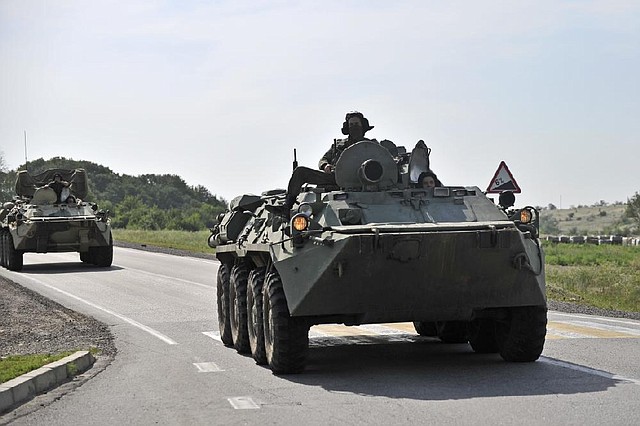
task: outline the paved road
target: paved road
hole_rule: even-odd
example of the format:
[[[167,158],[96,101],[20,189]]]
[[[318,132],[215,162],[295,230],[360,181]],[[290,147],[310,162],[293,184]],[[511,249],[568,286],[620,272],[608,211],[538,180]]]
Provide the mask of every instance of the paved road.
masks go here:
[[[92,315],[111,326],[119,353],[113,363],[97,376],[59,400],[17,420],[14,424],[277,424],[281,425],[394,424],[640,424],[640,325],[639,321],[550,312],[548,338],[542,358],[537,363],[517,364],[503,362],[497,355],[475,355],[467,345],[448,345],[416,335],[410,324],[389,324],[357,327],[325,326],[312,327],[309,366],[304,374],[280,377],[220,344],[215,313],[215,278],[218,262],[117,248],[111,269],[93,269],[80,263],[76,254],[26,255],[23,273],[0,272],[4,275],[75,310]]]

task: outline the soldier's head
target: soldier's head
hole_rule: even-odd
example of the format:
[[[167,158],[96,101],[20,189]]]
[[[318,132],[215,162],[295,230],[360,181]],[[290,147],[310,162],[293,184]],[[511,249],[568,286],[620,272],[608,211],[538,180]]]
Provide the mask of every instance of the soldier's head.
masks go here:
[[[346,114],[344,122],[342,128],[342,133],[349,136],[349,139],[353,140],[358,141],[364,138],[364,134],[375,126],[370,126],[368,121],[363,115],[363,114],[357,111],[351,111]]]
[[[54,176],[54,181],[58,182],[62,180],[62,178],[61,174],[57,173]]]
[[[435,173],[430,170],[429,171],[421,173],[418,179],[418,187],[427,188],[434,187],[438,187],[442,186],[441,182],[440,182]]]

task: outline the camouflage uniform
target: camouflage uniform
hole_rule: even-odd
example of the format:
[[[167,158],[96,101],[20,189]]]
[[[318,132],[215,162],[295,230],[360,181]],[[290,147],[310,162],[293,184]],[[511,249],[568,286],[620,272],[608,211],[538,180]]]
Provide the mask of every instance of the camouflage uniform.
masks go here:
[[[330,173],[323,171],[327,164],[335,166],[340,156],[344,150],[356,142],[369,139],[364,138],[364,133],[373,128],[360,112],[353,111],[346,114],[342,129],[342,133],[349,136],[344,139],[336,139],[330,149],[323,155],[318,164],[320,170],[316,170],[302,166],[295,168],[288,184],[285,205],[288,209],[292,208],[296,198],[300,192],[303,184],[307,183],[321,186],[328,190],[338,189],[333,172]],[[360,124],[356,125],[361,129],[359,134],[352,132],[353,127],[350,127],[350,118],[359,118]]]
[[[345,149],[350,146],[354,143],[347,138],[343,139],[337,139],[331,147],[321,158],[318,164],[318,168],[323,171],[326,164],[335,165],[340,156]]]

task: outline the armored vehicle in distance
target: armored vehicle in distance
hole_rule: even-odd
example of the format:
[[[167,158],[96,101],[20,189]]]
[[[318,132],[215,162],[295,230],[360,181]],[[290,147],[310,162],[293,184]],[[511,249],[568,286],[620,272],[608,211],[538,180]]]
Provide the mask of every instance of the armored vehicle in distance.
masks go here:
[[[15,188],[16,195],[12,201],[3,203],[0,213],[0,259],[2,266],[13,271],[20,271],[23,267],[23,254],[27,252],[39,253],[56,252],[79,252],[81,261],[101,267],[107,267],[112,264],[113,254],[113,243],[108,212],[100,210],[96,204],[83,201],[88,191],[87,175],[84,169],[50,169],[36,175],[31,175],[26,171],[18,172]]]
[[[476,353],[499,353],[505,361],[534,362],[541,354],[545,340],[547,315],[543,251],[538,236],[539,213],[533,208],[511,209],[515,200],[513,193],[501,193],[499,206],[475,186],[417,187],[417,176],[429,166],[428,149],[421,141],[410,154],[401,147],[364,140],[345,149],[335,167],[336,187],[304,187],[291,210],[283,212],[284,190],[276,190],[257,195],[245,194],[234,199],[220,217],[208,240],[221,264],[217,276],[217,311],[222,342],[242,353],[251,353],[258,364],[268,364],[275,374],[302,372],[308,353],[308,332],[312,325],[334,323],[350,325],[412,321],[418,334],[435,337],[446,343],[469,343]]]

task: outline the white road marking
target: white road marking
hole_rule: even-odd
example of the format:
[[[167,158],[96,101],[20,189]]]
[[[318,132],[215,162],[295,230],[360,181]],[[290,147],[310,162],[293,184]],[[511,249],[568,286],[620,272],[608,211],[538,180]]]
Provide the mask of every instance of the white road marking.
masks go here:
[[[550,311],[548,312],[554,316],[565,316],[573,318],[578,318],[592,320],[597,320],[616,323],[631,325],[638,327],[640,327],[640,321],[629,320],[604,317],[589,315],[584,315],[567,313],[563,313],[555,311]]]
[[[134,320],[109,309],[102,307],[80,297],[50,285],[31,277],[24,275],[24,278],[31,280],[40,285],[65,295],[66,296],[81,302],[87,305],[111,315],[129,324],[146,332],[170,345],[175,345],[179,343],[166,336],[158,331],[151,328]]]
[[[608,379],[622,381],[640,385],[640,380],[626,377],[609,373],[604,371],[598,370],[583,366],[542,356],[538,360],[538,362],[544,363],[561,367],[566,368],[596,376],[603,377]]]
[[[217,341],[222,342],[220,334],[218,331],[212,331],[208,332],[203,332],[201,333]]]
[[[238,397],[228,398],[228,400],[234,409],[260,409],[260,406],[250,397]]]
[[[193,363],[193,364],[198,370],[198,372],[202,373],[215,372],[219,372],[224,371],[218,365],[213,362],[204,362],[202,363]]]

